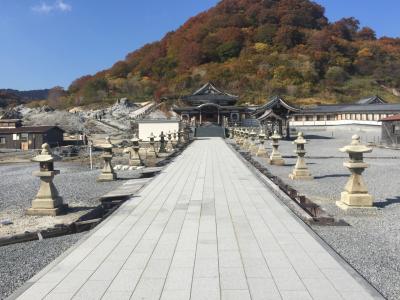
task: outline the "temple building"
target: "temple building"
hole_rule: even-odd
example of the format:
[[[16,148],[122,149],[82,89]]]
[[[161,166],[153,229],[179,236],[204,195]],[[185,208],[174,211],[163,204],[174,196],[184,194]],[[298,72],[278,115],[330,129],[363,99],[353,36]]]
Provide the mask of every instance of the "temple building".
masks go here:
[[[398,114],[382,119],[381,136],[381,143],[388,146],[395,147],[399,147],[400,145],[400,114]]]
[[[292,116],[291,121],[291,126],[303,126],[336,125],[358,124],[363,125],[381,125],[380,120],[400,113],[400,104],[390,104],[386,102],[378,96],[375,96],[357,101],[353,104],[323,105],[308,108],[304,108]]]
[[[191,95],[184,96],[180,99],[183,103],[183,107],[175,107],[174,111],[181,116],[181,120],[189,123],[195,126],[201,126],[211,124],[219,126],[236,123],[241,123],[249,115],[250,111],[248,107],[236,105],[239,99],[239,97],[220,90],[211,83],[207,83]]]
[[[297,107],[289,103],[281,97],[277,96],[273,97],[263,105],[255,106],[238,106],[239,97],[220,90],[211,83],[207,83],[192,94],[181,97],[178,102],[181,106],[175,106],[174,111],[179,115],[181,120],[189,124],[194,128],[196,136],[224,136],[223,127],[236,125],[241,126],[264,126],[268,134],[277,130],[282,137],[290,138],[290,127],[309,126],[327,126],[359,124],[381,126],[381,120],[400,113],[400,104],[390,104],[378,96],[374,96],[359,100],[352,104],[319,105],[311,107]]]
[[[292,115],[301,112],[300,108],[295,107],[286,102],[284,99],[278,96],[275,96],[269,101],[265,104],[258,107],[253,111],[252,115],[259,121],[260,125],[266,128],[267,132],[271,133],[277,130],[279,134],[285,137],[290,138],[290,122]]]

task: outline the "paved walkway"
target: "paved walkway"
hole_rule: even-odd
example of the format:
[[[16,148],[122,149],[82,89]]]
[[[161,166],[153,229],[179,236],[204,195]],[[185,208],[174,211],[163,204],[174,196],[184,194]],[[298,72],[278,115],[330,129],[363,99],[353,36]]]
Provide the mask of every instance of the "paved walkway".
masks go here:
[[[352,299],[372,299],[368,287],[355,276],[351,275],[313,236],[268,190],[225,143],[222,139],[214,138],[194,142],[182,155],[140,192],[139,196],[127,202],[105,222],[95,230],[71,252],[30,280],[31,285],[21,294],[19,299],[171,299],[175,300],[184,299],[296,299]]]

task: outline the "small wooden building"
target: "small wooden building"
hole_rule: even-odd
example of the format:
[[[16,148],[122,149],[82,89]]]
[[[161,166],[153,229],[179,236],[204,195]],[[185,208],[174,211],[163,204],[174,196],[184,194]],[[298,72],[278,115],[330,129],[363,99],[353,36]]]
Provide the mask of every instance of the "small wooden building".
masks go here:
[[[23,150],[36,149],[40,149],[43,143],[48,143],[51,147],[63,145],[63,137],[64,131],[60,128],[56,126],[23,126],[21,120],[17,119],[0,119],[0,149],[19,149]]]
[[[290,119],[294,113],[300,113],[300,109],[291,105],[287,102],[280,96],[273,97],[263,105],[259,106],[253,113],[253,117],[254,115],[263,127],[264,126],[268,132],[272,134],[277,129],[278,133],[288,139],[290,138]]]
[[[381,129],[382,127],[381,136],[381,143],[388,146],[400,146],[400,114],[398,114],[382,119],[382,124]]]

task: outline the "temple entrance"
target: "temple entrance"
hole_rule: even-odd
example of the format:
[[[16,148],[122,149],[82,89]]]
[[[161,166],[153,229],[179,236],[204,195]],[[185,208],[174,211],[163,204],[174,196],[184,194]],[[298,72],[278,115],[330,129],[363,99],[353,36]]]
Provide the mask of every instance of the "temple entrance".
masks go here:
[[[215,125],[220,126],[220,110],[218,106],[219,105],[211,104],[206,104],[199,107],[200,111],[200,126],[209,125]]]

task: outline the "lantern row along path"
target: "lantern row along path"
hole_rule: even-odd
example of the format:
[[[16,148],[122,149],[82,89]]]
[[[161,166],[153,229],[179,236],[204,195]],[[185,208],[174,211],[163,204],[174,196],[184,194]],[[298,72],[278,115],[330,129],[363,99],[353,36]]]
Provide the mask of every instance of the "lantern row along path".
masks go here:
[[[380,295],[349,266],[339,258],[281,203],[221,138],[212,138],[194,141],[185,151],[135,197],[125,203],[113,215],[91,232],[71,250],[31,279],[13,298],[24,299],[196,299],[325,299],[380,299]]]

